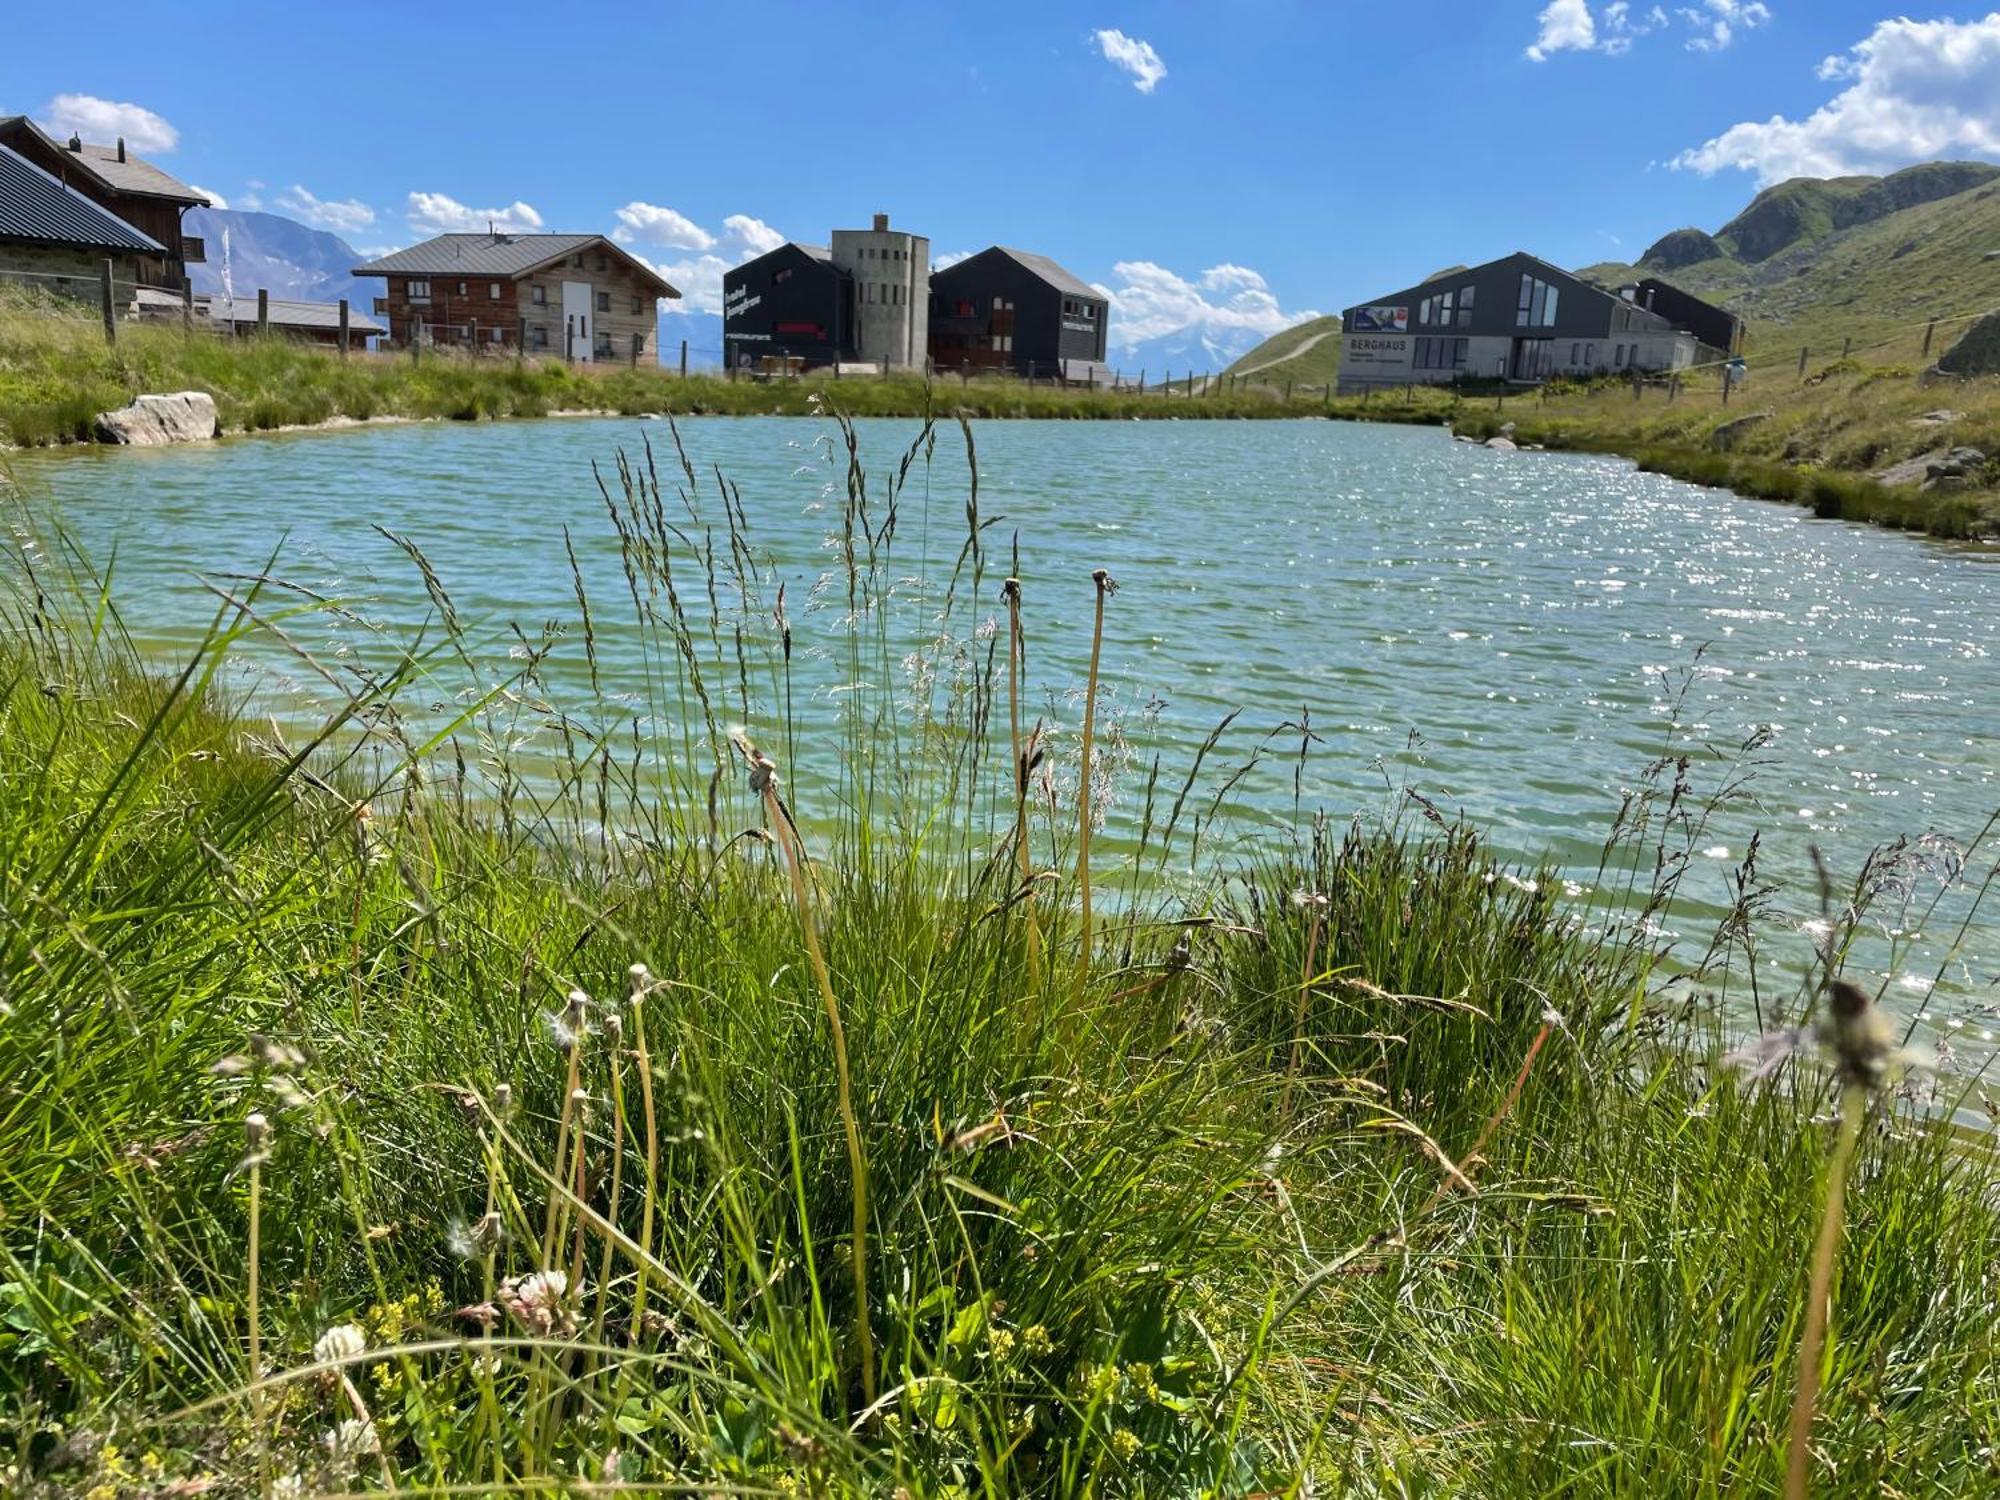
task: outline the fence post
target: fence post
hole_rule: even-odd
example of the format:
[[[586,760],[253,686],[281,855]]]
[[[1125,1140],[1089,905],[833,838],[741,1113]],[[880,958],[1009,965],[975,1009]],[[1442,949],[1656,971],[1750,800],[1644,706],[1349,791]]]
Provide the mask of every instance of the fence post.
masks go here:
[[[344,360],[348,357],[350,344],[350,307],[347,299],[343,298],[338,300],[338,337],[340,357]]]
[[[1676,372],[1670,379],[1668,390],[1667,400],[1670,405],[1676,400],[1680,385],[1680,375]]]
[[[1288,405],[1291,403],[1293,390],[1293,379],[1288,377],[1287,382],[1285,399]]]
[[[1801,349],[1798,366],[1798,376],[1801,381],[1804,379],[1809,355],[1809,346]]]
[[[111,259],[107,258],[102,263],[100,271],[100,291],[104,332],[107,345],[115,346],[117,339],[116,315],[114,305],[114,267]]]
[[[1845,360],[1850,356],[1852,341],[1851,336],[1844,338],[1843,343],[1842,359]]]
[[[1937,319],[1932,319],[1927,326],[1923,344],[1922,357],[1928,359],[1931,351],[1934,333],[1937,325]]]
[[[184,334],[191,336],[193,329],[193,294],[192,283],[184,275],[182,290],[182,321]]]
[[[1193,385],[1194,381],[1194,373],[1190,371],[1186,378],[1186,396],[1191,399],[1194,393]]]
[[[1733,382],[1732,377],[1732,370],[1730,366],[1725,364],[1722,374],[1721,403],[1725,408],[1728,403]]]
[[[269,322],[269,299],[268,288],[258,288],[258,319],[257,326],[260,337],[268,332]]]

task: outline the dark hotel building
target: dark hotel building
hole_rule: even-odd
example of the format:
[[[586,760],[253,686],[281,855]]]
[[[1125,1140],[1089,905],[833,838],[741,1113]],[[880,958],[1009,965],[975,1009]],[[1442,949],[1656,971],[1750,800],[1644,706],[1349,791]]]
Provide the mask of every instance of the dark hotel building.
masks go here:
[[[1108,299],[1046,256],[996,245],[931,275],[930,355],[938,370],[1010,368],[1021,375],[1076,379],[1107,378]]]
[[[796,359],[812,369],[855,357],[852,321],[854,295],[851,275],[834,264],[830,248],[789,242],[724,273],[724,361],[729,368],[761,369],[766,359]]]

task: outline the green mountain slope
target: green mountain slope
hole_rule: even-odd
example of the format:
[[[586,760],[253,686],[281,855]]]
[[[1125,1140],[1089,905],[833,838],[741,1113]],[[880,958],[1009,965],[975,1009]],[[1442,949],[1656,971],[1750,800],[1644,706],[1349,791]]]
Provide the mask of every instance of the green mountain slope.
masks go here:
[[[1926,320],[1955,318],[2000,307],[2000,165],[1936,161],[1879,178],[1796,179],[1762,191],[1738,216],[1712,234],[1693,228],[1677,230],[1657,241],[1636,264],[1609,262],[1583,268],[1577,274],[1606,286],[1649,273],[1742,313],[1748,321],[1752,361],[1781,362],[1807,346],[1816,358],[1838,355],[1845,345],[1899,359],[1918,357]],[[1270,381],[1323,382],[1338,373],[1338,338],[1326,338],[1302,353],[1298,348],[1324,324],[1337,330],[1337,318],[1288,330],[1243,357],[1230,370]],[[1956,337],[1964,323],[1948,321],[1937,331],[1933,357]]]

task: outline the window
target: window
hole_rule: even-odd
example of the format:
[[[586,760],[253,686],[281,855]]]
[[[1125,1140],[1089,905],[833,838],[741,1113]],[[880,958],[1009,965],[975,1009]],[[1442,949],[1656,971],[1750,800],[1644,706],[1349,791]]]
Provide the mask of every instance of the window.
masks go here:
[[[504,330],[496,325],[490,331],[490,338],[493,343],[498,344],[504,342]]]
[[[545,325],[537,324],[530,328],[530,343],[534,348],[548,348],[548,330]]]
[[[789,281],[794,274],[793,268],[787,267],[776,272],[773,277],[773,285],[783,284]]]
[[[1620,343],[1615,346],[1615,356],[1614,363],[1617,368],[1623,368],[1626,361],[1627,345]]]
[[[634,316],[641,316],[644,312],[644,298],[640,295],[634,295],[631,300],[631,311]]]
[[[575,268],[581,268],[583,264],[583,258],[580,253],[572,255],[570,262],[571,266]]]
[[[498,282],[493,282],[489,284],[489,299],[495,301],[501,300],[502,296],[502,285]]]
[[[1462,338],[1435,338],[1419,337],[1414,342],[1413,364],[1415,369],[1458,372],[1467,364],[1469,340]]]
[[[611,294],[607,291],[598,291],[595,296],[596,310],[602,314],[608,314],[611,310]]]
[[[1597,363],[1594,343],[1587,343],[1584,347],[1584,357],[1583,364],[1586,369],[1595,368]]]
[[[1457,326],[1463,328],[1471,326],[1475,300],[1476,285],[1468,284],[1458,290]]]
[[[1520,297],[1517,306],[1517,327],[1551,327],[1557,322],[1559,288],[1525,273],[1521,279]]]
[[[411,279],[406,282],[406,299],[412,303],[426,303],[430,300],[431,292],[429,280]]]
[[[467,283],[463,280],[459,280],[456,285],[456,294],[462,297],[467,294]]]
[[[539,284],[534,284],[531,289],[531,303],[536,306],[547,306],[547,289],[545,285]]]
[[[608,260],[607,256],[600,253],[596,258],[596,269],[601,272],[609,270]]]
[[[1582,344],[1573,343],[1570,361],[1572,367],[1578,367],[1582,361]]]

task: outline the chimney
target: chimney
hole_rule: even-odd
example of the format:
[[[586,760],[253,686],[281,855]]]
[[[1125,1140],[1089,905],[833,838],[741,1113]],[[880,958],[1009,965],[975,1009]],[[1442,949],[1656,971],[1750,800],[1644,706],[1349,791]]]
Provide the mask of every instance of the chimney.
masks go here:
[[[116,147],[117,158],[118,162],[123,163],[127,160],[126,146],[123,136],[117,138]]]
[[[82,149],[82,143],[79,135],[73,133],[67,144],[67,149],[73,153],[80,153]]]
[[[873,228],[875,232],[886,232],[889,228],[889,215],[885,213],[876,213],[873,217]]]

